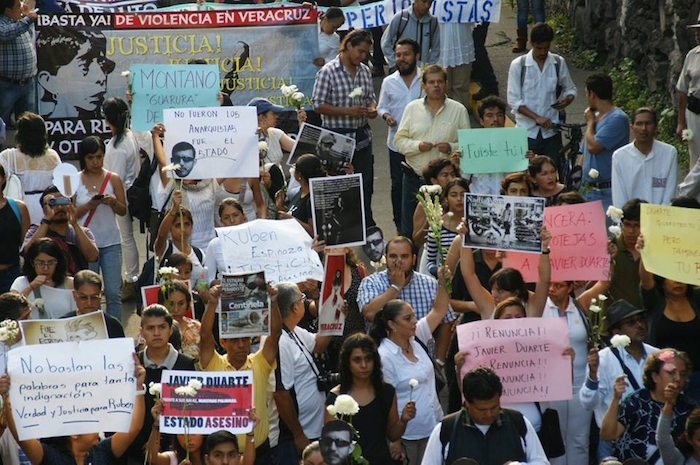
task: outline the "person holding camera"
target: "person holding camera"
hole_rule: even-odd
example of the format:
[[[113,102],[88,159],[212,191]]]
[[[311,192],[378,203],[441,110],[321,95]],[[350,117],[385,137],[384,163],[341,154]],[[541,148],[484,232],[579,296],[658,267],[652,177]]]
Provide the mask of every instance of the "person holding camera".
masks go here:
[[[84,227],[91,227],[96,237],[99,250],[99,259],[90,263],[89,268],[96,272],[101,269],[105,284],[106,312],[117,319],[121,319],[121,283],[122,257],[121,238],[117,218],[127,214],[127,210],[124,185],[119,175],[104,168],[105,144],[98,136],[88,136],[82,140],[78,153],[81,167],[80,182],[76,192],[77,215]]]
[[[22,253],[25,257],[33,243],[40,238],[47,237],[57,243],[68,258],[68,266],[67,270],[69,275],[75,275],[78,271],[88,268],[88,263],[97,260],[99,256],[99,251],[93,234],[90,229],[81,226],[78,222],[77,210],[69,198],[64,197],[56,186],[52,185],[43,191],[39,200],[43,209],[44,217],[39,224],[32,224],[26,234],[22,248]]]
[[[277,299],[282,319],[283,329],[279,342],[279,353],[274,398],[279,414],[279,437],[276,453],[280,465],[298,465],[303,449],[312,441],[320,437],[323,424],[325,395],[337,382],[327,375],[321,373],[314,359],[314,355],[323,353],[333,337],[310,333],[297,325],[305,315],[305,297],[297,285],[292,283],[278,283],[279,294]]]

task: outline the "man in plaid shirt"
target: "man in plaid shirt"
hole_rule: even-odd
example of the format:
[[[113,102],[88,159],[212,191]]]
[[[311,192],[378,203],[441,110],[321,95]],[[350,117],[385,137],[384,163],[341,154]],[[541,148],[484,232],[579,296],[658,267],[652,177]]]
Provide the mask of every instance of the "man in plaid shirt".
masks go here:
[[[36,97],[34,78],[37,68],[37,58],[33,43],[33,37],[34,23],[37,18],[37,13],[30,10],[27,5],[22,5],[19,0],[0,0],[0,65],[0,118],[9,124],[11,115],[14,111],[16,118],[26,111],[36,111],[35,104]]]
[[[340,46],[340,51],[338,56],[323,66],[317,73],[312,98],[315,111],[321,115],[323,127],[342,134],[346,134],[355,138],[356,145],[352,163],[355,172],[362,174],[366,222],[367,227],[375,225],[372,215],[371,206],[374,170],[373,166],[372,135],[368,120],[377,117],[376,99],[369,68],[363,63],[372,45],[372,36],[366,31],[357,28],[345,36]]]

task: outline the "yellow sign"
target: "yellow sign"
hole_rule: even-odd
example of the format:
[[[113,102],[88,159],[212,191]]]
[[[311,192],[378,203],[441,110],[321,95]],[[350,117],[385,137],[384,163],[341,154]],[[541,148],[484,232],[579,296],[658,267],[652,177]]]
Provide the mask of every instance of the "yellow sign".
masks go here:
[[[700,247],[698,247],[698,237],[700,233],[700,210],[678,207],[641,204],[641,231],[644,237],[645,245],[641,252],[645,267],[650,272],[676,281],[700,286]]]

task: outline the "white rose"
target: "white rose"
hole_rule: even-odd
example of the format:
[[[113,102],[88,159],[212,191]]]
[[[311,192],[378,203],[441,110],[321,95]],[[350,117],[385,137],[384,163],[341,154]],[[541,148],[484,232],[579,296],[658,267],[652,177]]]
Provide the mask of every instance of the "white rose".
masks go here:
[[[264,152],[268,151],[268,143],[265,141],[260,141],[258,144],[258,148],[259,152]]]
[[[154,396],[160,396],[162,393],[162,385],[161,383],[157,383],[151,382],[149,385],[149,393]]]
[[[419,384],[418,380],[414,379],[410,379],[409,384],[410,387],[413,388],[417,387]]]
[[[179,164],[171,164],[165,166],[160,170],[163,172],[167,172],[179,170],[181,167],[181,165]]]
[[[598,298],[600,301],[604,301],[608,300],[608,297],[607,296],[603,294],[599,294],[598,297]]]
[[[591,168],[589,171],[588,175],[590,179],[597,179],[599,176],[599,172],[597,169]]]
[[[597,313],[601,312],[601,307],[593,304],[589,306],[589,311],[594,312],[592,313]]]
[[[328,405],[326,408],[327,412],[332,416],[335,417],[336,415],[336,409],[334,405]]]
[[[305,95],[301,92],[296,92],[291,95],[291,99],[295,101],[300,102],[305,98]]]
[[[687,142],[693,140],[693,131],[690,129],[686,129],[682,131],[682,140]]]
[[[622,210],[611,205],[606,211],[606,215],[614,221],[614,222],[619,223],[621,222],[624,215],[624,213]]]
[[[293,93],[290,86],[282,85],[280,89],[282,93],[285,97],[290,97]]]
[[[124,77],[129,77],[130,75],[130,71],[128,70],[126,71],[121,72],[121,76]]]
[[[609,232],[616,237],[618,237],[620,236],[622,231],[621,230],[620,226],[615,225],[608,227]]]
[[[195,390],[199,390],[202,388],[202,384],[199,380],[195,379],[190,379],[188,386],[195,389]]]
[[[612,337],[610,342],[613,347],[619,349],[627,347],[631,342],[631,340],[627,335],[617,334]]]
[[[336,412],[341,415],[356,415],[359,411],[359,405],[351,396],[346,394],[342,394],[337,397],[335,403]]]
[[[187,396],[194,397],[197,395],[197,390],[192,387],[188,386],[182,386],[175,388],[175,394],[183,396]]]

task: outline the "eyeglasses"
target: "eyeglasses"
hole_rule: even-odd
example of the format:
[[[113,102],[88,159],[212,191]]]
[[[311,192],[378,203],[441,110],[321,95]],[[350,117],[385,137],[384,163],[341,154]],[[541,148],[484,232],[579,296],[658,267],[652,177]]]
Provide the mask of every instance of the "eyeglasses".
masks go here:
[[[637,315],[624,319],[621,323],[625,325],[632,326],[636,325],[638,323],[642,323],[646,322],[646,318],[642,315]]]
[[[33,260],[32,264],[36,267],[46,269],[53,267],[57,265],[58,261],[58,260],[53,259],[55,260],[44,261],[40,260]]]
[[[77,294],[77,296],[78,300],[83,301],[97,301],[101,300],[101,294],[86,295],[84,294]]]
[[[348,447],[351,443],[352,442],[347,440],[336,438],[331,438],[327,437],[320,440],[321,444],[326,447],[331,447],[329,446],[334,445],[339,448],[342,447]]]

